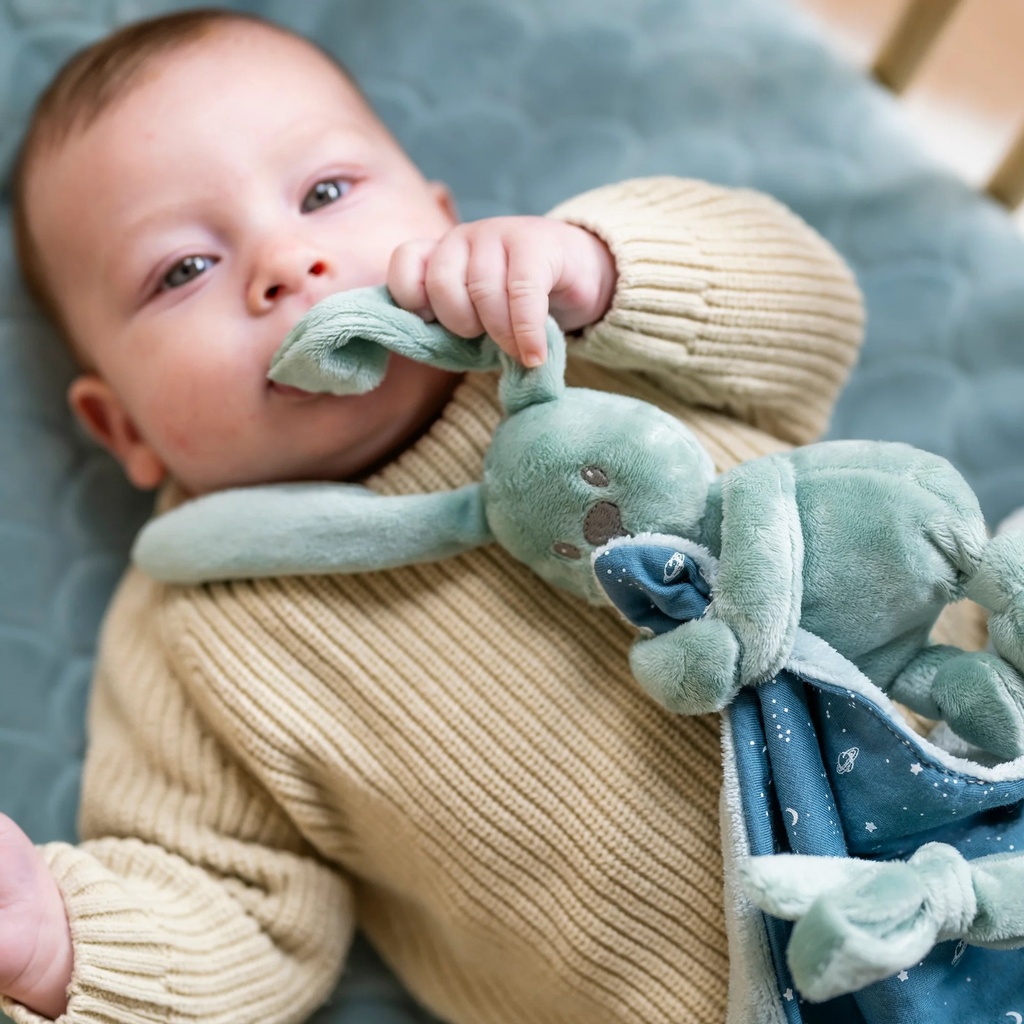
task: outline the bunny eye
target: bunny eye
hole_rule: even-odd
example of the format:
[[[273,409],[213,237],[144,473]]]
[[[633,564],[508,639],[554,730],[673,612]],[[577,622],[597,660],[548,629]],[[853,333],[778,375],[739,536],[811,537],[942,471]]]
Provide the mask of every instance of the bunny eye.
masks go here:
[[[558,541],[551,546],[554,553],[563,557],[574,559],[581,559],[581,553],[578,547],[568,542]]]
[[[596,487],[606,487],[609,483],[609,479],[604,470],[599,467],[591,465],[583,468],[581,471],[581,475],[584,481],[590,485]]]

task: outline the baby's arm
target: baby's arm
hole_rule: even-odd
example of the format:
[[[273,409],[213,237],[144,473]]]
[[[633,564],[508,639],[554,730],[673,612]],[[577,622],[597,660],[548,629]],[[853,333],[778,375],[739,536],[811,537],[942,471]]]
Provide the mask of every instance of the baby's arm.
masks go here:
[[[84,779],[80,827],[87,840],[77,847],[56,843],[39,848],[62,895],[74,941],[73,974],[65,992],[63,979],[44,985],[35,999],[14,985],[0,1006],[17,1024],[42,1024],[25,999],[40,1013],[55,1013],[66,996],[65,1024],[100,1020],[129,1024],[189,1019],[199,1024],[237,1024],[241,1021],[281,1024],[303,1021],[326,999],[337,980],[355,926],[351,890],[341,873],[321,859],[257,778],[242,767],[229,741],[196,709],[181,686],[170,682],[154,695],[128,659],[115,680],[98,674],[90,717],[91,740]],[[273,770],[290,775],[288,758],[274,759]]]
[[[471,339],[485,332],[508,354],[530,367],[542,364],[546,351],[545,321],[550,312],[563,331],[576,331],[598,321],[609,307],[616,282],[615,263],[606,245],[595,235],[579,227],[548,218],[521,216],[489,218],[456,226],[438,241],[411,241],[395,249],[386,282],[396,304],[429,320],[437,320],[455,334]]]
[[[219,847],[217,860],[187,860],[167,836],[166,849],[151,842],[112,837],[72,847],[53,843],[41,849],[67,905],[74,942],[73,973],[68,962],[39,977],[7,985],[7,998],[0,998],[0,1009],[19,1024],[41,1024],[65,1011],[65,1024],[101,1019],[124,1024],[144,1024],[188,1018],[200,1024],[235,1024],[242,1019],[277,1024],[304,1021],[328,995],[337,980],[353,926],[350,894],[342,880],[309,854],[263,848],[223,836],[206,836]],[[178,804],[189,802],[187,793],[167,792],[162,798]],[[52,953],[64,958],[66,951],[57,940]],[[194,824],[201,830],[211,822],[199,820]],[[40,946],[39,960],[50,954]]]
[[[665,390],[688,403],[728,413],[782,440],[803,445],[821,435],[862,340],[863,308],[860,293],[849,268],[827,242],[781,203],[761,193],[672,177],[652,177],[594,189],[560,205],[548,215],[582,227],[606,241],[619,272],[611,307],[601,321],[588,328],[572,351],[603,365],[648,373]]]
[[[216,861],[186,860],[169,836],[165,848],[150,842],[111,837],[74,847],[52,843],[28,857],[25,848],[0,852],[0,900],[13,899],[0,912],[0,1009],[19,1024],[41,1024],[66,1012],[65,1024],[100,1019],[130,1024],[189,1018],[200,1024],[233,1024],[242,1019],[277,1024],[304,1021],[328,996],[337,979],[354,925],[347,884],[309,854],[263,848],[250,843],[207,834],[220,850]],[[8,858],[32,863],[38,879],[19,892],[8,874]],[[185,793],[165,792],[162,797],[174,803],[189,800]],[[64,905],[74,939],[73,955]]]

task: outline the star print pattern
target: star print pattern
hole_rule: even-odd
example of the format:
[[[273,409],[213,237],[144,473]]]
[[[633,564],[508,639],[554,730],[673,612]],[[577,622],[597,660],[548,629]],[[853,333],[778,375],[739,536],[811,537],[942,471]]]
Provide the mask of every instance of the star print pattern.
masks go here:
[[[727,710],[749,849],[754,857],[787,852],[842,857],[905,859],[927,841],[949,842],[969,859],[988,854],[1024,851],[1024,771],[996,773],[982,765],[953,761],[922,740],[875,698],[855,669],[832,652],[823,680],[783,671],[774,679],[739,693]],[[985,1024],[1004,1017],[1024,989],[1024,950],[994,950],[950,940],[937,945],[921,960],[868,987],[863,998],[842,997],[827,1004],[829,1024],[886,1024],[893,1020],[954,1020],[961,1024]],[[780,957],[775,963],[778,999],[789,1024],[803,1024],[805,1007],[784,959],[791,925],[766,915],[762,920]],[[673,626],[665,610],[690,604],[661,594],[659,632]],[[652,558],[660,584],[665,559]],[[640,574],[633,574],[630,587],[644,589]],[[699,577],[699,566],[681,575],[693,581]],[[849,672],[854,689],[841,685],[844,670]],[[814,659],[800,658],[801,674]]]
[[[838,856],[904,858],[943,829],[966,857],[1024,848],[1024,779],[999,782],[951,769],[912,736],[896,729],[860,695],[835,687],[809,687],[785,671],[777,679],[741,694],[728,711],[737,737],[742,737],[748,761],[736,750],[744,789],[753,758],[761,762],[755,784],[748,791],[747,806],[772,828],[769,850],[751,845],[754,853],[790,851]],[[844,1016],[830,1010],[829,1021],[886,1024],[891,1020],[955,1020],[960,1024],[984,1024],[997,1018],[998,1001],[1012,1000],[1024,987],[1024,950],[998,951],[963,944],[954,939],[937,945],[918,965],[908,966],[869,988],[880,993],[860,1006],[901,1007],[901,1015],[880,1009],[877,1014]],[[803,1003],[784,962],[778,966],[778,994],[791,1022],[804,1022]],[[790,730],[790,744],[779,743],[779,724]],[[992,980],[984,987],[974,982],[983,969]],[[948,1005],[938,1010],[932,1006],[937,991]],[[789,932],[783,932],[777,946],[784,951]],[[956,974],[956,984],[943,981],[948,971]],[[768,926],[790,927],[766,917]],[[825,1005],[842,1008],[842,998]]]
[[[905,858],[942,828],[950,830],[950,840],[968,857],[1015,848],[1024,851],[1024,779],[999,783],[950,769],[911,736],[897,730],[859,695],[834,687],[810,688],[785,672],[749,697],[759,705],[763,723],[784,722],[793,739],[786,748],[772,742],[772,728],[765,729],[767,768],[755,795],[765,821],[776,822],[774,850],[842,856]],[[1024,986],[1024,951],[987,950],[950,941],[935,947],[919,965],[907,967],[870,988],[886,991],[877,1006],[903,1006],[905,1020],[947,1020],[975,1024],[991,1020],[998,999],[1009,999]],[[803,1021],[798,994],[783,964],[778,981],[782,1006],[791,1006]],[[994,979],[995,993],[965,980],[976,976],[983,963]],[[935,991],[958,1009],[949,1015],[929,1009]],[[881,1024],[897,1017],[880,1011],[877,1017],[849,1017]],[[755,755],[765,746],[754,732],[747,752]],[[952,989],[940,980],[952,970],[960,980]],[[795,1001],[786,999],[786,990],[794,991]],[[949,997],[964,990],[961,1001]]]

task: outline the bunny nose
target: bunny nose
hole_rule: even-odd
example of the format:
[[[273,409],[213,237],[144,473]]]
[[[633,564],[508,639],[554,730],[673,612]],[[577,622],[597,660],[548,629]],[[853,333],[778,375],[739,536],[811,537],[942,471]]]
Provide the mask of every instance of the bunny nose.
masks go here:
[[[629,532],[623,528],[618,506],[613,503],[604,501],[597,503],[590,508],[584,520],[584,535],[587,541],[596,546],[602,545],[612,538],[619,536],[628,536]]]

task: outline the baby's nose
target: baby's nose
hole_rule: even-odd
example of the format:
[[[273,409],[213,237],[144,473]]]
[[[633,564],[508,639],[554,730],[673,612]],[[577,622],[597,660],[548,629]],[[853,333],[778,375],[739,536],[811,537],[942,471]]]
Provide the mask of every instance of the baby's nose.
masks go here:
[[[315,301],[324,290],[323,282],[314,285],[314,279],[324,278],[329,274],[330,268],[326,260],[320,255],[294,253],[277,253],[277,258],[272,257],[263,261],[256,269],[250,280],[246,297],[250,311],[256,314],[267,312],[288,295],[306,293]]]
[[[265,288],[263,297],[267,300],[275,300],[282,292],[287,290],[287,285],[283,283],[277,283],[269,285]],[[307,271],[308,275],[316,277],[322,275],[326,269],[324,262],[321,260],[315,260],[309,267]]]

